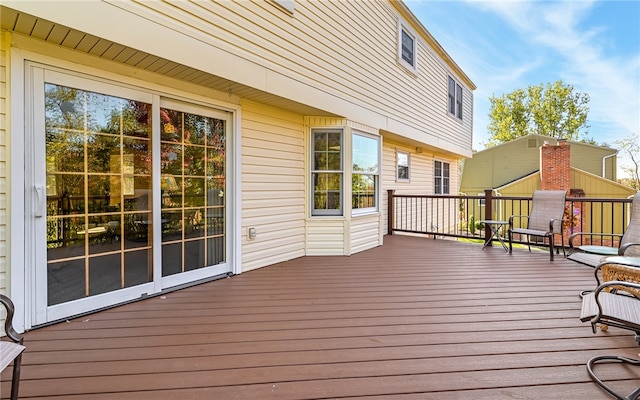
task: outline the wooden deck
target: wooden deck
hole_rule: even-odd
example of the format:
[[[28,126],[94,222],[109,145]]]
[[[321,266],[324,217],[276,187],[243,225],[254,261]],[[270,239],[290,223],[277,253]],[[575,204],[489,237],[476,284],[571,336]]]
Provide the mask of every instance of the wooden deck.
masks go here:
[[[25,399],[223,399],[404,399],[610,399],[589,379],[584,364],[589,357],[600,354],[622,354],[636,358],[640,350],[630,332],[613,328],[593,335],[589,324],[579,322],[580,291],[594,286],[593,270],[558,256],[552,264],[546,252],[515,251],[510,257],[499,245],[482,250],[480,245],[450,241],[387,235],[384,246],[349,257],[306,257],[149,299],[26,333],[20,398]],[[629,391],[639,383],[635,369],[615,371],[619,386]],[[10,368],[2,374],[2,399],[9,395]]]

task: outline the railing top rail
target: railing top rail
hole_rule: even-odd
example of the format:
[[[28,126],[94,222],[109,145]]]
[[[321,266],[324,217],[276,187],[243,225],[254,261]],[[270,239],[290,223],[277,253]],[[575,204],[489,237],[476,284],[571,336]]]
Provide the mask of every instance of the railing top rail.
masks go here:
[[[405,194],[395,194],[394,192],[393,197],[398,198],[413,198],[458,199],[485,199],[486,195],[427,195]],[[602,202],[631,203],[633,198],[610,198],[588,197],[566,197],[566,201],[575,202]],[[532,196],[507,196],[497,195],[491,198],[498,200],[532,200]]]

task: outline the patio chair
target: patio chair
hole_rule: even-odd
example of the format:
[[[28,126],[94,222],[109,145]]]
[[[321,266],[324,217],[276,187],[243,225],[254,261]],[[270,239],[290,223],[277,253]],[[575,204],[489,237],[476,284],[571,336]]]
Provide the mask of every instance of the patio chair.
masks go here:
[[[565,208],[566,191],[562,190],[536,190],[533,195],[532,208],[529,215],[514,215],[510,216],[509,221],[508,237],[509,243],[509,254],[512,254],[512,248],[513,234],[526,235],[529,251],[531,251],[530,236],[542,237],[543,243],[545,238],[549,240],[550,257],[550,261],[554,260],[554,236],[559,234],[562,238],[562,250],[566,257],[562,232],[563,217]],[[513,223],[518,220],[518,224]]]
[[[610,281],[599,285],[595,291],[586,294],[583,298],[580,320],[584,322],[591,321],[592,331],[596,334],[596,325],[602,323],[635,332],[637,342],[640,331],[640,300],[637,296],[640,292],[640,284],[620,281]],[[594,370],[594,364],[611,363],[621,363],[640,367],[640,360],[614,355],[602,355],[590,358],[587,362],[587,370],[592,380],[605,391],[618,399],[640,399],[640,387],[635,388],[628,396],[620,394],[598,377]]]
[[[18,395],[22,354],[25,349],[23,345],[23,336],[15,331],[12,322],[15,309],[13,303],[7,296],[0,294],[0,303],[6,308],[5,331],[6,335],[12,341],[0,341],[0,373],[13,361],[13,368],[11,392],[10,400],[18,400]]]
[[[630,220],[626,230],[623,234],[584,232],[579,232],[572,234],[569,238],[569,254],[567,258],[573,261],[593,267],[597,266],[603,257],[608,256],[629,256],[640,257],[640,191],[633,198],[632,203]],[[594,236],[602,239],[611,237],[611,241],[618,239],[618,246],[575,245],[574,242],[579,238],[581,244],[584,237],[594,238]]]

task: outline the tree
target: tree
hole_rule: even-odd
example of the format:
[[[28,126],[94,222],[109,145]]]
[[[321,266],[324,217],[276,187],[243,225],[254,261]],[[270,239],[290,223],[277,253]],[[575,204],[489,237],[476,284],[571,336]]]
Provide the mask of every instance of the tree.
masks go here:
[[[531,133],[570,140],[583,140],[589,142],[586,121],[587,121],[589,94],[576,92],[572,86],[565,84],[560,80],[553,83],[535,85],[531,85],[524,89],[517,89],[500,97],[492,96],[489,116],[491,120],[488,129],[491,136],[486,144],[488,147],[513,140]]]
[[[615,143],[620,149],[624,153],[628,156],[631,161],[631,166],[621,166],[621,169],[629,175],[629,178],[624,180],[626,184],[636,190],[640,190],[640,135],[636,133],[628,136],[622,139],[615,141]]]

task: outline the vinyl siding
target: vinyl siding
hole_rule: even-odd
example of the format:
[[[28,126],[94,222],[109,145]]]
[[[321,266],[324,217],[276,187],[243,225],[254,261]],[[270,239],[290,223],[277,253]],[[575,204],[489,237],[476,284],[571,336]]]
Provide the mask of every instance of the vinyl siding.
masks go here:
[[[575,168],[571,168],[570,173],[570,183],[571,189],[583,189],[586,198],[626,198],[635,194],[634,190],[628,187],[593,174],[588,173]],[[533,191],[540,189],[540,178],[538,173],[522,179],[500,188],[499,189],[500,194],[506,196],[519,196],[528,197],[532,196]]]
[[[526,177],[509,184],[502,187],[497,188],[500,194],[507,196],[518,196],[531,197],[534,191],[541,189],[541,182],[539,172],[534,174]]]
[[[520,179],[529,174],[540,169],[540,148],[546,140],[555,145],[555,139],[540,135],[530,135],[475,153],[471,159],[465,160],[463,179],[461,185],[461,191],[469,195],[481,194],[485,189],[498,188]],[[603,158],[606,166],[605,178],[613,179],[616,163],[615,150],[603,147],[577,142],[568,142],[571,147],[570,152],[570,166],[598,176],[602,176]]]
[[[383,233],[388,234],[388,197],[387,190],[395,190],[396,194],[423,195],[434,195],[434,161],[441,161],[450,163],[450,195],[458,195],[459,179],[458,160],[445,155],[424,150],[421,154],[416,152],[416,147],[393,141],[385,141],[383,147],[383,174],[382,178],[384,191],[382,195],[381,217]],[[396,151],[403,151],[410,154],[410,182],[396,181]],[[455,206],[451,209],[438,209],[439,216],[456,214]],[[438,227],[444,231],[450,230],[454,227]]]
[[[359,216],[352,218],[351,223],[351,237],[350,242],[351,254],[360,252],[377,246],[382,245],[381,220],[381,215],[377,213],[375,215]]]
[[[302,116],[262,104],[243,100],[242,105],[242,247],[242,272],[305,255],[305,207],[304,128]],[[255,227],[257,235],[255,239],[248,239],[248,227]]]
[[[7,265],[7,228],[8,212],[7,208],[8,192],[8,168],[7,134],[8,126],[8,89],[7,85],[8,79],[9,52],[10,34],[4,32],[0,32],[0,293],[7,293],[8,276]]]
[[[349,255],[346,232],[348,232],[348,222],[343,219],[333,219],[315,218],[307,221],[307,233],[306,237],[307,245],[307,255],[312,256],[335,255]]]
[[[615,181],[616,159],[616,150],[612,149],[574,142],[571,142],[571,166],[600,177]],[[603,177],[603,160],[605,169]]]
[[[460,190],[469,195],[475,195],[479,193],[483,193],[485,189],[493,189],[522,178],[532,172],[539,170],[540,164],[540,151],[541,141],[536,141],[536,146],[530,146],[529,139],[521,137],[521,139],[508,142],[474,154],[472,158],[464,161],[464,175]]]
[[[36,14],[43,14],[57,22],[142,50],[156,56],[183,63],[187,65],[257,89],[319,108],[355,121],[365,121],[376,128],[398,133],[456,154],[470,157],[473,102],[473,83],[455,73],[456,66],[445,61],[421,35],[417,38],[418,75],[414,74],[400,66],[397,59],[399,9],[388,1],[349,2],[297,1],[293,17],[268,2],[244,1],[208,2],[185,1],[169,3],[161,2],[126,1],[112,4],[105,2],[90,2],[93,12],[79,12],[74,4],[74,12],[64,10],[65,4],[38,8],[19,2],[11,6]],[[447,112],[447,78],[450,74],[464,87],[464,120],[450,117]],[[122,20],[130,29],[116,30],[104,20]],[[140,68],[153,68],[156,57],[149,57],[148,65],[141,63]],[[192,57],[194,52],[205,56]]]
[[[585,192],[585,197],[600,198],[626,198],[635,194],[636,191],[626,186],[611,181],[600,176],[572,168],[570,172],[571,189],[581,189]]]
[[[345,217],[309,217],[306,222],[306,253],[311,256],[334,255],[350,255],[349,242],[349,223]],[[344,128],[343,147],[345,150],[342,157],[347,157],[346,150],[347,148],[346,143],[349,132],[348,127],[350,123],[348,120],[340,118],[320,117],[305,117],[305,124],[308,129],[316,128],[335,127]],[[348,164],[347,160],[343,160],[344,169]],[[310,199],[304,204],[307,205],[311,201]],[[351,211],[344,209],[345,214]],[[347,179],[345,177],[345,189]],[[309,168],[307,173],[311,173]]]

